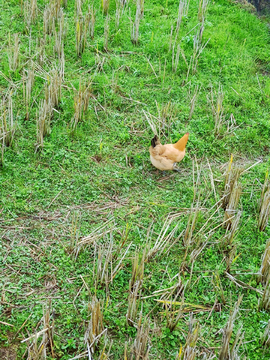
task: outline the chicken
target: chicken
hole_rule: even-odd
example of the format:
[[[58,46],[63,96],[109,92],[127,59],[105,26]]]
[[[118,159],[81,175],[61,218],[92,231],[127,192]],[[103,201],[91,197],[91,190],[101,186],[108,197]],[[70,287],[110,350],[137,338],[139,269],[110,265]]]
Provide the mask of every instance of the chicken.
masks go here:
[[[156,135],[151,141],[151,145],[149,149],[151,162],[154,166],[160,170],[179,170],[175,166],[177,162],[180,162],[184,158],[185,154],[185,150],[189,135],[187,132],[177,143],[173,144],[168,144],[162,145]]]

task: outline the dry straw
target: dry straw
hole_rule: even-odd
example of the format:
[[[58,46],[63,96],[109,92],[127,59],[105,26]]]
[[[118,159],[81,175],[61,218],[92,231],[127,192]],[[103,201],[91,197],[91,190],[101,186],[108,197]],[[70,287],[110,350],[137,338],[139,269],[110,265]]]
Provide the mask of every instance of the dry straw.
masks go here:
[[[195,109],[195,106],[198,94],[200,91],[198,84],[197,86],[196,84],[193,94],[191,94],[190,105],[189,120],[191,119]]]
[[[128,307],[126,315],[126,320],[128,325],[133,325],[135,322],[137,317],[138,309],[140,304],[141,294],[141,289],[142,281],[136,281],[133,285],[133,286],[129,294],[128,301]]]
[[[107,15],[108,13],[110,0],[101,0],[101,5],[103,14]]]
[[[14,34],[13,44],[12,46],[10,32],[9,35],[9,45],[7,53],[8,55],[9,67],[11,71],[16,71],[19,65],[19,52],[20,46],[19,41],[19,37],[18,33]]]
[[[91,95],[91,88],[90,90],[91,83],[90,83],[86,86],[80,81],[79,87],[79,91],[75,90],[74,93],[74,107],[75,113],[74,111],[74,116],[71,122],[71,128],[72,132],[74,132],[79,122],[82,121],[84,115],[85,115],[88,108],[89,102]]]
[[[4,146],[7,147],[11,146],[14,139],[14,137],[16,129],[16,122],[14,118],[13,109],[13,107],[12,90],[8,95],[6,99],[2,100],[1,109],[1,122],[0,137],[3,141]]]
[[[260,231],[264,231],[268,223],[269,216],[270,212],[270,183],[268,177],[268,172],[267,170],[265,177],[264,185],[263,186],[259,203],[259,213],[258,226]]]
[[[63,42],[65,29],[65,25],[64,14],[62,8],[60,8],[59,12],[58,31],[57,31],[55,26],[54,31],[54,38],[55,42],[54,46],[54,50],[58,56],[59,60],[60,59],[63,51]]]
[[[195,322],[193,318],[192,314],[190,315],[189,326],[189,330],[186,338],[186,342],[184,346],[184,348],[180,347],[179,353],[177,355],[175,360],[181,360],[179,359],[188,360],[195,360],[196,358],[196,351],[197,353],[196,345],[198,340],[199,332],[199,326],[198,322],[195,326]]]
[[[103,47],[105,51],[108,51],[108,47],[109,35],[109,30],[110,18],[107,14],[104,25],[104,43]]]
[[[91,355],[97,350],[98,344],[99,346],[101,336],[105,334],[107,330],[108,329],[104,329],[103,322],[103,304],[94,296],[91,301],[88,305],[88,307],[90,318],[84,337],[84,341],[87,347],[88,354],[90,359],[92,359]]]
[[[174,226],[172,230],[170,230],[171,225],[174,220],[175,219],[169,216],[168,216],[165,221],[159,234],[153,246],[151,248],[150,241],[148,241],[148,244],[146,248],[146,261],[150,261],[157,253],[161,253],[164,252],[166,247],[175,236],[178,229],[178,223]],[[149,237],[151,229],[149,228],[147,237]]]
[[[229,319],[223,331],[222,344],[219,355],[219,360],[234,360],[239,359],[238,352],[239,348],[241,345],[243,341],[244,333],[241,333],[242,329],[242,327],[239,328],[235,336],[235,338],[231,346],[231,340],[233,332],[234,325],[237,315],[239,311],[239,307],[243,297],[243,295],[241,295],[236,303],[234,308],[231,312]]]
[[[265,288],[263,292],[262,297],[259,302],[259,309],[263,309],[267,311],[269,311],[270,309],[270,273],[266,280],[266,283]]]
[[[198,20],[203,23],[204,21],[207,9],[207,6],[209,1],[207,0],[201,0],[199,1],[198,14]]]
[[[25,0],[23,1],[24,7],[24,21],[29,28],[33,22],[34,23],[36,19],[38,7],[37,9],[37,0]]]
[[[150,341],[149,337],[150,329],[150,323],[148,319],[146,318],[142,324],[142,313],[141,311],[139,320],[137,326],[137,334],[131,349],[129,356],[128,356],[126,347],[125,349],[125,354],[124,359],[129,360],[149,360],[149,355],[150,347],[149,343]]]
[[[55,358],[54,349],[54,321],[51,315],[52,311],[51,300],[43,307],[43,330],[39,331],[25,339],[21,341],[22,343],[26,342],[27,344],[28,360],[36,360],[47,359],[47,355],[48,356]]]
[[[89,23],[89,33],[91,38],[93,39],[94,37],[94,33],[96,17],[96,11],[93,7],[93,3],[88,9],[88,15],[87,23]]]
[[[40,101],[39,107],[36,115],[37,135],[36,151],[43,147],[44,141],[44,136],[51,134],[51,120],[53,116],[53,112],[55,111],[58,106],[61,99],[61,92],[62,80],[61,76],[57,70],[53,69],[47,77],[47,81],[45,85],[45,99]]]
[[[133,258],[132,259],[132,274],[131,278],[129,282],[129,291],[132,291],[133,288],[135,283],[138,281],[138,282],[142,283],[144,275],[144,266],[146,254],[146,248],[145,248],[141,257],[138,251],[135,251],[135,254]]]
[[[262,337],[262,346],[263,344],[265,348],[269,348],[270,346],[270,320],[269,320],[264,332],[264,333]]]
[[[29,118],[29,108],[31,100],[31,94],[34,83],[35,72],[34,65],[33,63],[32,65],[28,70],[24,69],[23,72],[23,93],[24,101],[26,109],[26,113],[25,118],[27,121]]]
[[[258,278],[258,279],[264,286],[267,285],[267,279],[269,278],[270,274],[270,240],[268,240],[266,245],[264,253],[262,257],[262,263],[259,271]]]
[[[134,23],[132,21],[131,24],[131,39],[132,43],[137,44],[138,44],[139,38],[139,29],[140,21],[143,15],[144,1],[145,0],[136,0],[136,11]]]
[[[225,210],[224,219],[227,228],[229,229],[232,225],[232,221],[237,212],[238,202],[239,204],[240,197],[242,190],[241,184],[238,181],[241,173],[241,169],[237,167],[233,166],[233,156],[232,154],[226,171],[225,178],[224,194],[223,196],[222,205]]]
[[[210,104],[212,110],[212,114],[214,122],[214,131],[216,136],[220,136],[222,128],[225,123],[224,109],[223,104],[224,98],[224,94],[223,89],[221,84],[219,82],[219,86],[217,91],[214,91],[212,85],[211,88],[211,92],[210,97],[207,96],[208,103]]]
[[[12,90],[8,95],[6,99],[3,99],[0,105],[0,141],[1,151],[0,166],[4,166],[4,154],[5,148],[11,146],[13,142],[16,130],[17,124],[15,119],[14,121],[13,109]]]

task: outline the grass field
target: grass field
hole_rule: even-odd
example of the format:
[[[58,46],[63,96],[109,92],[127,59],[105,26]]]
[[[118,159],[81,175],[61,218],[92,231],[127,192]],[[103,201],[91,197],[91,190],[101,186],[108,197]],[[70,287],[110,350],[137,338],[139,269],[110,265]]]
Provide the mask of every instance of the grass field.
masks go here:
[[[0,210],[1,248],[0,355],[1,359],[170,359],[270,359],[270,230],[267,222],[270,209],[270,183],[268,178],[270,143],[270,98],[269,29],[266,19],[260,19],[248,8],[227,0],[179,2],[169,0],[135,1],[43,0],[0,1],[0,143]],[[161,172],[151,165],[148,149],[155,129],[163,143],[176,141],[186,132],[190,133],[186,156],[179,166],[181,172]]]

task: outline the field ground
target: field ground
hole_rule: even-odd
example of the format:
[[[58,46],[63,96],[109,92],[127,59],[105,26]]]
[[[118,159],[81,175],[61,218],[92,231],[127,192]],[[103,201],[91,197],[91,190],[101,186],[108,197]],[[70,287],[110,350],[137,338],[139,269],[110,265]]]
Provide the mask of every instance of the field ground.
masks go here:
[[[2,165],[0,170],[1,196],[0,210],[1,252],[0,359],[71,359],[82,354],[81,358],[106,359],[238,359],[270,359],[270,354],[269,265],[262,257],[270,261],[269,226],[258,227],[260,202],[264,195],[266,208],[264,221],[267,225],[267,195],[270,142],[269,106],[270,102],[269,28],[266,19],[261,19],[238,4],[224,0],[204,2],[181,2],[184,12],[179,16],[179,3],[169,0],[155,0],[138,10],[139,2],[111,1],[106,16],[106,1],[39,1],[35,10],[35,0],[0,2],[0,91],[2,100],[0,130]],[[151,166],[148,150],[155,126],[162,142],[175,142],[186,132],[190,133],[186,156],[179,166],[181,172],[160,172]],[[95,12],[95,25],[93,20],[91,3]],[[94,37],[89,33],[94,23]],[[140,31],[136,39],[136,25]]]

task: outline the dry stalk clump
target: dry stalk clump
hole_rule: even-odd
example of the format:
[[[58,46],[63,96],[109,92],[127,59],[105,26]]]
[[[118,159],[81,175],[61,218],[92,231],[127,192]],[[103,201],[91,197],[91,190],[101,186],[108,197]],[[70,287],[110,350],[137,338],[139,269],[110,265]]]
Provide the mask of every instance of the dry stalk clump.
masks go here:
[[[195,327],[195,321],[192,316],[192,314],[191,313],[189,324],[189,329],[188,334],[186,339],[186,343],[183,349],[180,347],[179,353],[176,358],[176,360],[181,360],[179,359],[188,360],[195,360],[196,358],[196,344],[198,340],[199,330],[199,326],[198,322]]]
[[[11,43],[11,37],[9,32],[9,45],[7,53],[8,55],[9,67],[10,71],[16,71],[19,65],[19,52],[20,48],[19,37],[18,33],[14,34],[14,38],[13,45]]]
[[[45,60],[46,57],[45,52],[45,39],[41,37],[39,37],[36,39],[36,43],[37,63],[42,67],[43,67]]]
[[[105,236],[105,235],[110,233],[114,231],[116,228],[111,219],[107,221],[98,226],[88,235],[82,238],[79,241],[78,240],[74,249],[75,259],[78,255],[81,250],[88,247],[88,246],[92,246],[96,244],[98,240],[99,240]]]
[[[46,34],[50,35],[52,34],[54,29],[55,29],[55,20],[53,14],[53,12],[50,6],[51,5],[46,5],[46,6],[43,13],[43,31],[44,39],[46,39]]]
[[[72,214],[72,218],[70,230],[70,243],[68,248],[71,252],[72,251],[76,248],[79,238],[80,232],[80,214],[79,212],[75,212]]]
[[[170,137],[172,125],[174,122],[177,110],[176,109],[175,105],[169,101],[170,102],[160,105],[156,102],[157,111],[158,115],[156,116],[153,115],[148,112],[143,111],[143,113],[150,127],[154,134],[158,136],[160,138],[163,136],[167,139],[171,138]]]
[[[259,309],[263,309],[267,311],[270,310],[270,273],[267,279],[266,278],[266,283],[264,291],[261,299],[259,303]]]
[[[54,17],[56,21],[57,20],[60,18],[61,10],[62,12],[61,5],[62,5],[61,2],[63,1],[59,0],[49,0],[49,5],[51,9],[53,17]]]
[[[233,164],[233,156],[232,154],[225,174],[225,182],[223,198],[222,205],[223,209],[227,209],[226,208],[229,203],[230,198],[234,185],[238,180],[240,176],[241,170],[237,167],[233,167],[232,162]]]
[[[29,108],[31,100],[31,93],[34,83],[35,72],[33,64],[32,63],[32,67],[29,69],[28,70],[24,69],[23,74],[23,96],[26,109],[26,114],[25,119],[28,120],[29,120]]]
[[[132,289],[129,294],[128,301],[128,311],[127,309],[126,317],[127,325],[134,325],[134,324],[136,320],[139,306],[141,297],[141,289],[142,281],[136,281],[133,286]]]
[[[31,336],[20,342],[27,342],[28,360],[40,360],[45,359],[49,356],[55,357],[53,346],[54,346],[53,336],[54,338],[54,321],[51,315],[52,311],[51,302],[51,300],[43,309],[43,329]],[[40,342],[38,340],[42,334],[42,338]]]
[[[91,24],[91,19],[89,14],[88,14],[84,17],[81,13],[77,14],[76,25],[75,31],[76,37],[76,49],[77,57],[81,56],[84,51],[86,45],[87,35],[89,27],[90,22]]]
[[[202,24],[200,30],[199,28],[197,34],[194,35],[193,42],[193,53],[190,58],[189,65],[187,62],[184,52],[180,49],[182,56],[184,60],[188,66],[187,74],[186,78],[186,82],[188,82],[189,75],[190,73],[195,74],[197,71],[198,61],[200,56],[210,40],[210,37],[204,44],[202,41],[202,37],[204,28]]]
[[[230,195],[229,202],[225,210],[224,219],[224,223],[226,220],[226,227],[229,228],[230,228],[232,224],[232,220],[237,212],[237,208],[242,190],[241,184],[239,184],[236,180],[235,182],[232,191]]]
[[[225,210],[224,221],[226,221],[226,228],[230,228],[232,224],[232,220],[236,213],[237,208],[242,190],[241,185],[238,181],[241,173],[241,169],[237,167],[232,167],[233,158],[232,154],[226,173],[225,178],[225,184],[223,197],[222,206]]]
[[[178,273],[178,281],[176,284],[169,288],[155,291],[154,294],[161,295],[161,299],[156,299],[157,302],[162,303],[165,309],[166,323],[167,328],[173,331],[176,327],[179,321],[183,316],[184,298],[184,294],[186,286],[183,283],[181,278]],[[177,301],[180,297],[182,301]]]
[[[160,105],[156,102],[156,104],[158,115],[156,118],[156,120],[158,124],[159,132],[160,136],[165,136],[168,138],[170,137],[172,124],[173,124],[175,119],[177,110],[176,109],[175,104],[171,103],[171,101],[168,101],[170,102]]]
[[[179,62],[179,58],[181,50],[180,44],[179,43],[176,50],[176,54],[175,51],[175,47],[173,47],[172,54],[172,68],[173,72],[175,72],[176,74]]]
[[[168,301],[164,301],[165,311],[167,323],[166,322],[166,327],[171,331],[173,331],[176,327],[181,317],[182,319],[183,315],[183,310],[184,298],[184,294],[182,291],[182,300],[180,306],[178,301],[177,306],[179,306],[179,308],[180,309],[176,310],[176,302],[172,300]]]
[[[8,95],[7,99],[3,99],[0,107],[1,113],[0,141],[2,142],[2,151],[4,151],[4,147],[8,147],[11,146],[14,139],[16,128],[17,125],[15,120],[14,119],[13,109],[12,90]]]
[[[97,349],[100,342],[100,339],[103,334],[106,333],[107,329],[104,329],[103,322],[103,304],[94,296],[88,306],[90,318],[87,329],[86,329],[84,337],[84,341],[87,347],[89,358],[92,359],[91,354],[93,354]]]
[[[44,142],[44,138],[45,136],[50,134],[51,132],[51,125],[50,127],[53,108],[51,102],[47,102],[46,100],[41,100],[36,114],[36,122],[37,136],[36,151],[37,151],[41,148],[43,148]]]
[[[224,98],[224,94],[223,89],[221,84],[219,83],[218,91],[214,93],[212,85],[211,88],[211,98],[207,97],[208,102],[210,105],[212,110],[212,114],[214,122],[214,131],[216,136],[220,136],[222,127],[223,126],[225,122],[224,109],[223,104]]]
[[[123,12],[124,2],[121,0],[116,0],[116,5],[115,20],[115,24],[116,30],[118,30],[121,16]]]
[[[64,14],[62,8],[60,8],[59,12],[58,31],[57,30],[55,26],[53,30],[54,34],[54,41],[55,39],[54,50],[56,54],[57,54],[59,59],[61,58],[63,52],[63,48],[64,44],[63,45],[63,40],[65,33],[65,25]]]
[[[144,4],[144,0],[136,0],[136,11],[134,23],[132,21],[131,24],[131,40],[134,45],[138,44],[139,38],[139,29],[140,21],[143,15]]]
[[[28,27],[32,26],[30,25],[35,22],[37,14],[37,0],[26,0],[22,3],[24,3],[24,21],[27,25]]]
[[[94,37],[94,33],[96,17],[96,11],[93,7],[93,3],[90,7],[89,5],[88,12],[87,17],[88,17],[86,22],[89,24],[89,33],[91,38],[93,39]]]
[[[101,0],[101,2],[102,10],[103,14],[107,15],[108,13],[110,0]]]
[[[125,248],[121,244],[120,248],[114,246],[113,237],[113,229],[111,229],[110,234],[110,240],[108,241],[106,236],[104,236],[105,242],[97,247],[95,245],[94,255],[93,274],[93,278],[96,285],[106,286],[106,290],[108,294],[109,288],[109,284],[113,282],[113,280],[117,274],[123,266],[123,262],[127,254],[132,243]]]
[[[226,233],[223,239],[222,240],[222,245],[225,249],[227,246],[231,246],[233,243],[234,237],[239,227],[239,225],[242,213],[241,211],[237,211],[235,216],[233,217],[230,228],[227,227],[226,229]]]
[[[36,118],[37,130],[37,138],[36,151],[43,146],[43,141],[45,136],[51,134],[51,120],[53,116],[53,111],[58,107],[61,97],[61,93],[62,79],[57,70],[53,69],[48,77],[47,82],[45,85],[45,99],[40,101],[39,108],[37,112]]]
[[[174,220],[174,218],[168,216],[164,223],[162,228],[155,242],[154,246],[150,249],[150,244],[148,245],[149,247],[146,247],[146,261],[150,261],[157,253],[162,253],[165,249],[167,245],[174,237],[178,229],[178,224],[175,225],[173,229],[170,232],[169,229],[171,225]],[[148,231],[148,235],[149,237],[149,233]]]
[[[237,315],[239,311],[239,307],[243,297],[243,295],[241,295],[238,300],[233,310],[232,311],[228,321],[223,331],[222,344],[219,355],[219,360],[234,360],[239,359],[238,354],[239,347],[240,347],[243,341],[244,335],[244,333],[241,333],[242,329],[242,327],[239,328],[236,334],[235,339],[233,343],[230,348],[230,342],[232,335],[235,320]]]
[[[218,272],[214,272],[216,273],[213,273],[212,281],[211,281],[213,285],[217,296],[219,296],[221,300],[224,305],[226,304],[226,299],[220,277]]]
[[[264,231],[268,223],[268,221],[270,213],[270,183],[268,179],[268,171],[266,172],[265,181],[262,190],[260,199],[259,204],[259,213],[258,226],[260,231]]]
[[[197,98],[198,93],[200,90],[198,85],[196,85],[194,91],[195,92],[191,95],[190,104],[189,120],[191,120],[193,113],[195,109],[195,106]]]
[[[142,311],[140,314],[140,318],[137,327],[137,334],[131,349],[129,356],[127,354],[127,349],[125,349],[125,359],[132,360],[149,360],[149,354],[150,348],[149,341],[150,323],[148,319],[145,319],[143,324],[142,321]]]
[[[262,337],[262,345],[266,348],[270,347],[270,320],[269,320],[264,332],[264,333]]]
[[[180,0],[179,2],[178,11],[178,15],[176,25],[175,34],[175,38],[173,48],[175,48],[175,47],[179,33],[180,28],[183,16],[187,16],[188,13],[190,0]],[[172,25],[171,32],[171,39],[172,37],[173,27]],[[171,46],[170,47],[171,49]]]
[[[50,0],[48,5],[47,3],[43,13],[43,35],[44,39],[46,39],[46,35],[55,35],[56,29],[55,30],[57,24],[62,31],[61,35],[63,36],[64,20],[63,9],[62,11],[61,4],[61,0]],[[49,39],[50,41],[50,36]]]
[[[50,73],[48,77],[47,82],[45,86],[45,98],[46,102],[51,104],[52,108],[57,108],[61,100],[62,76],[61,78],[61,76],[57,69],[53,69]]]
[[[75,90],[74,101],[74,109],[75,111],[74,116],[71,122],[71,128],[74,133],[78,123],[82,120],[88,108],[89,102],[91,95],[91,90],[90,88],[91,84],[90,82],[88,86],[84,85],[80,82],[79,87],[79,91]]]
[[[198,14],[198,19],[200,22],[204,22],[206,12],[208,3],[208,0],[201,0],[199,1]]]
[[[198,216],[199,216],[200,212],[200,203],[198,200],[195,207],[192,205],[189,216],[188,221],[188,223],[184,234],[183,241],[185,247],[188,248],[191,244],[192,237],[194,232]]]
[[[141,295],[141,288],[143,283],[144,271],[144,266],[146,254],[146,248],[145,248],[141,257],[136,250],[135,255],[132,259],[132,274],[131,278],[129,282],[129,289],[128,308],[126,316],[127,324],[129,325],[133,325],[136,319],[140,301]]]
[[[103,44],[104,51],[108,51],[108,47],[109,33],[109,26],[110,18],[107,14],[104,25],[104,46]]]
[[[227,271],[229,271],[230,267],[233,262],[235,258],[236,250],[236,243],[233,241],[234,239],[235,234],[239,227],[239,224],[242,212],[241,211],[237,211],[236,215],[232,218],[230,226],[227,226],[225,235],[221,242],[221,245],[224,251],[225,255],[225,259],[227,266]]]
[[[142,283],[144,275],[144,266],[146,254],[146,247],[143,252],[142,256],[139,255],[139,252],[136,251],[134,256],[132,259],[132,276],[129,282],[129,291],[131,292],[133,288],[135,283],[138,281],[138,282]]]
[[[269,239],[266,245],[265,250],[265,251],[262,258],[262,263],[259,272],[258,276],[258,280],[265,286],[266,286],[267,282],[268,277],[269,279],[270,273],[270,241]]]

